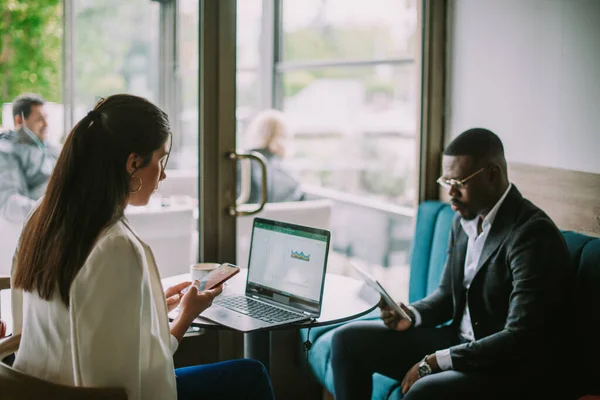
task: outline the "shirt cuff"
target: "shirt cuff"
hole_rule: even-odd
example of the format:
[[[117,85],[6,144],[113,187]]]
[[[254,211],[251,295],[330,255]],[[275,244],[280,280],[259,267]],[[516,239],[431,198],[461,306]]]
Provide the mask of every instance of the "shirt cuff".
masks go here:
[[[445,350],[440,350],[435,352],[435,354],[438,365],[442,371],[450,370],[453,369],[452,358],[451,359],[450,349],[443,349]]]
[[[415,317],[415,321],[413,321],[413,327],[417,327],[420,326],[422,321],[420,313],[414,307],[409,305],[409,306],[406,307],[409,308],[413,313]]]
[[[179,342],[176,337],[171,334],[170,337],[170,345],[172,353],[173,355],[177,351],[179,344]]]

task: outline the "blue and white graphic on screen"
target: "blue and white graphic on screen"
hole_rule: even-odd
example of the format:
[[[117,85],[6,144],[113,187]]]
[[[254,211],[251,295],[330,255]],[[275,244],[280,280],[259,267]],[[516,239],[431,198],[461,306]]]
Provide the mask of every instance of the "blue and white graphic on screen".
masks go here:
[[[310,254],[308,254],[308,255],[301,251],[296,251],[292,250],[291,253],[291,258],[298,259],[303,261],[310,262]]]

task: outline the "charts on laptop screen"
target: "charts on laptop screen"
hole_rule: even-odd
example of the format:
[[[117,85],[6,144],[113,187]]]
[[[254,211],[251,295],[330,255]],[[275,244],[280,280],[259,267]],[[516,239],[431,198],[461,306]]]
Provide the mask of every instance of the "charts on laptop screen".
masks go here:
[[[278,301],[277,295],[289,296],[300,300],[307,305],[318,305],[321,299],[322,288],[328,252],[329,239],[328,232],[316,229],[295,227],[293,225],[262,220],[256,220],[254,225],[249,264],[248,281],[249,285],[270,289],[275,292],[273,298]]]

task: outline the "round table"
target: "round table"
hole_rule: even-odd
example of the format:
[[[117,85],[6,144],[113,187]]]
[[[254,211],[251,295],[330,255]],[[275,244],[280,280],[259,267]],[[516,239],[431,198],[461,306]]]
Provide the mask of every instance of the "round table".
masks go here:
[[[325,286],[320,317],[313,323],[312,327],[324,326],[348,321],[366,314],[376,308],[380,298],[379,294],[363,282],[355,279],[335,274],[326,273]],[[269,334],[270,330],[307,328],[311,323],[308,321],[288,325],[275,327],[268,330],[262,330],[245,334],[245,344],[244,353],[245,357],[259,360],[269,369],[271,351],[270,346]],[[225,286],[222,295],[243,295],[245,291],[247,275],[247,269],[242,269],[239,273],[228,281]],[[208,329],[230,329],[200,316],[193,321],[192,326]],[[162,281],[165,288],[172,286],[180,282],[190,280],[190,274],[183,274],[163,279]],[[169,316],[174,319],[178,311],[174,310]]]

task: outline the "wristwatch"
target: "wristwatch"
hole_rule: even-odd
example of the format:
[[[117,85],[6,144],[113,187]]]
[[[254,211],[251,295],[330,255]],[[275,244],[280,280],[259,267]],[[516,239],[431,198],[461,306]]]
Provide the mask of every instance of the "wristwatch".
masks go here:
[[[427,363],[427,359],[428,355],[426,355],[423,360],[419,363],[418,368],[418,374],[419,378],[422,378],[431,374],[432,370],[431,366]]]

